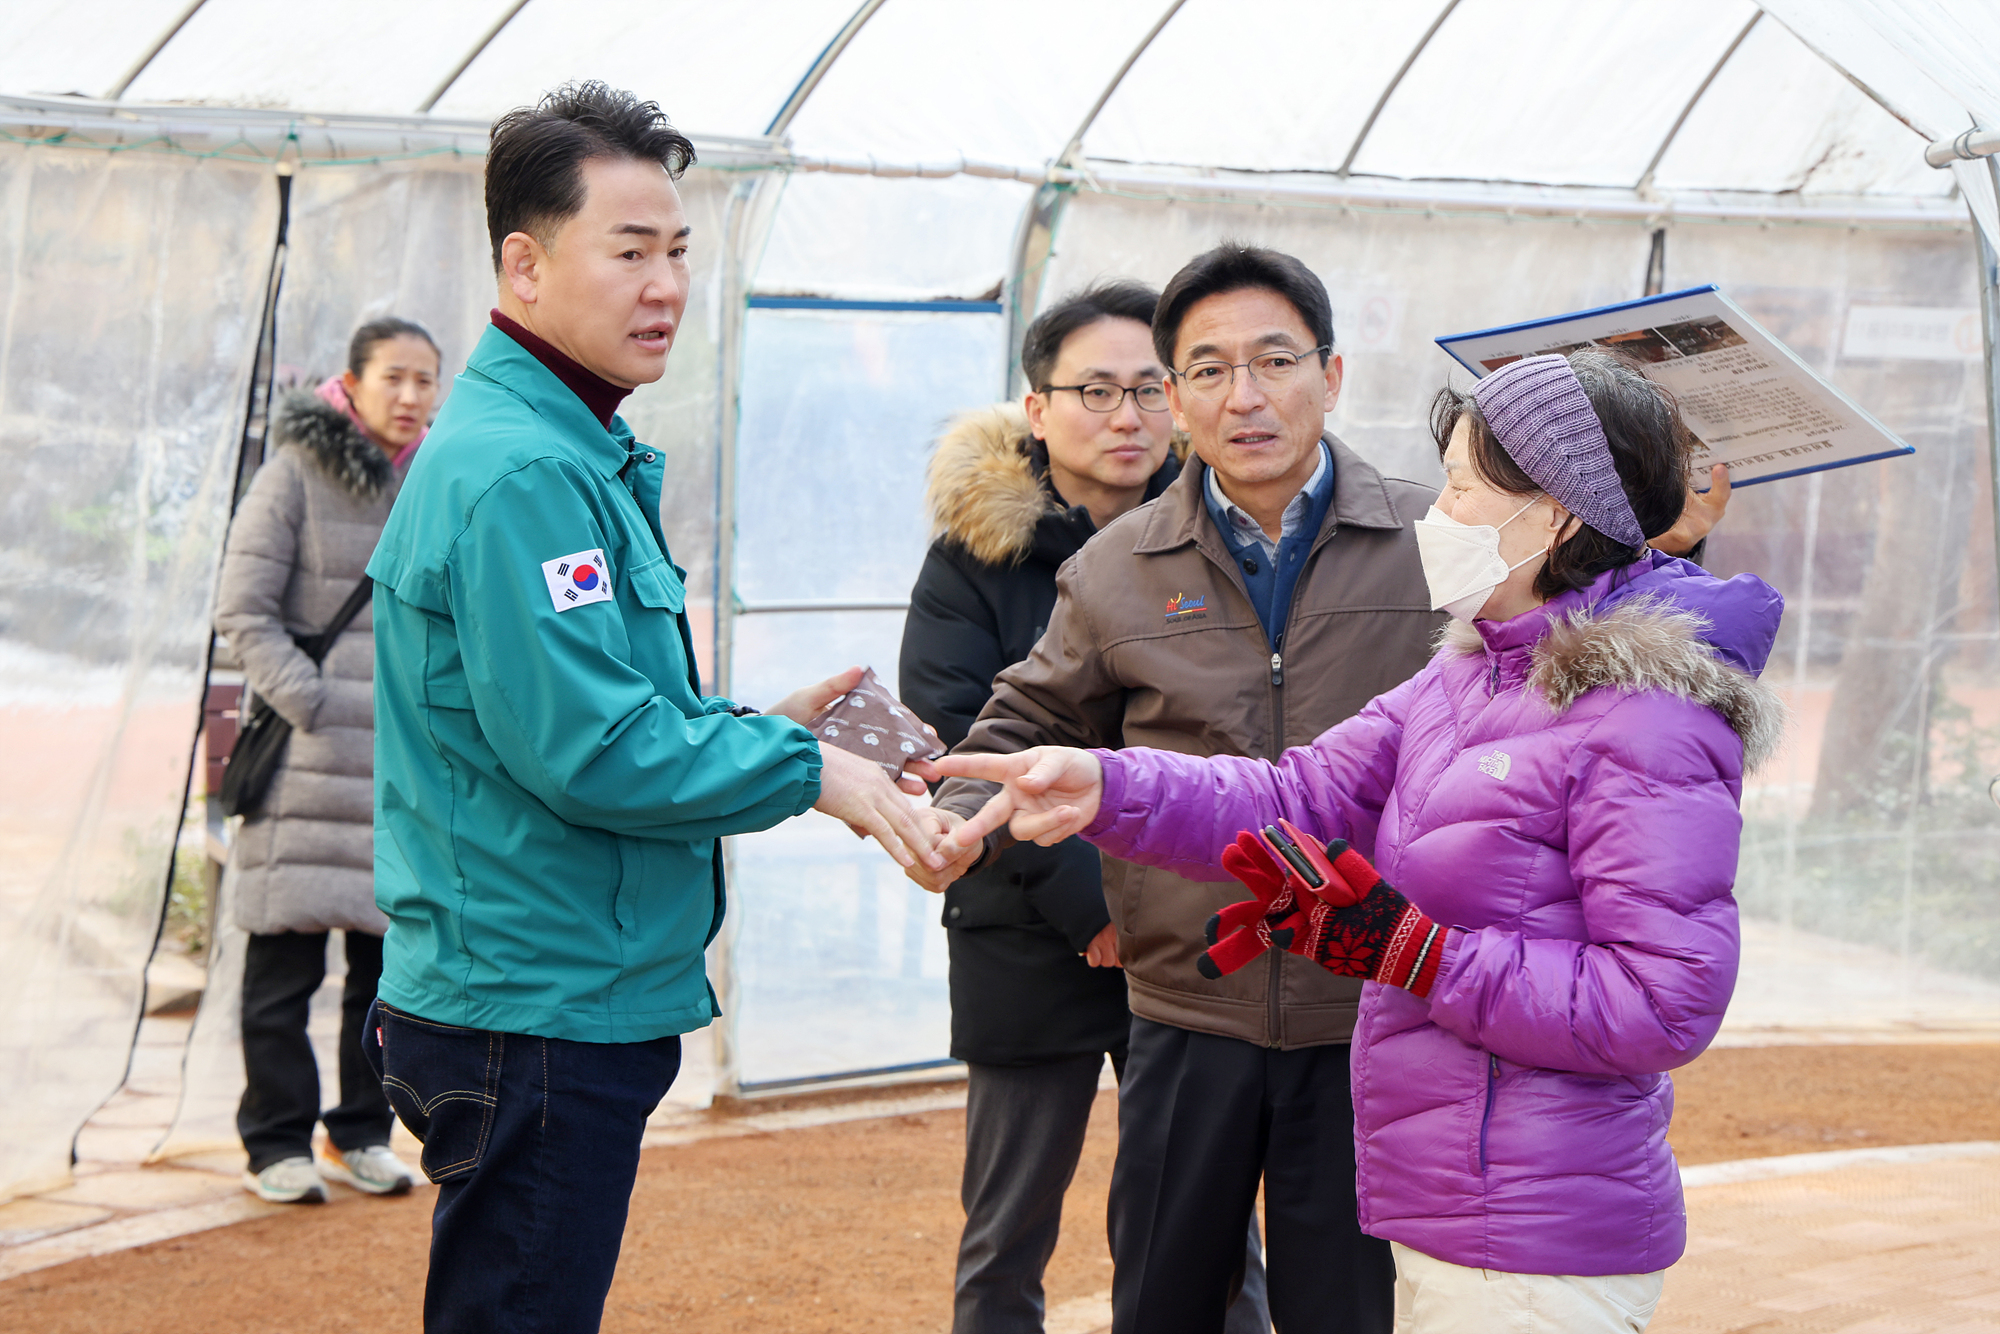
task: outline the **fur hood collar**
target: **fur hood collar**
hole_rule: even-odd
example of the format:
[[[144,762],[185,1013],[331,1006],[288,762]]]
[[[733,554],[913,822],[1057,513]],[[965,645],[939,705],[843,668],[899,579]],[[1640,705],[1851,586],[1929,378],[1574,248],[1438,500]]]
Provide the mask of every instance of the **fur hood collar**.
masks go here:
[[[928,468],[926,499],[935,537],[953,540],[981,563],[1012,564],[1031,548],[1036,523],[1057,505],[1033,469],[1026,413],[1016,404],[1001,404],[969,411],[953,421],[940,440]]]
[[[1744,772],[1758,769],[1776,750],[1784,733],[1786,709],[1777,693],[1755,676],[1720,659],[1707,641],[1709,620],[1660,596],[1643,596],[1607,605],[1585,606],[1551,617],[1546,631],[1531,647],[1526,686],[1542,695],[1557,714],[1565,712],[1580,696],[1605,685],[1629,691],[1661,690],[1709,707],[1723,717],[1744,743]],[[1442,633],[1443,650],[1471,656],[1490,651],[1476,626],[1453,620]]]
[[[297,445],[334,482],[359,499],[370,499],[380,494],[390,483],[393,471],[391,459],[365,435],[346,414],[309,393],[294,391],[282,398],[275,417],[273,435],[279,445]]]
[[[1037,526],[1046,515],[1063,513],[1059,501],[1044,484],[1033,455],[1034,447],[1024,410],[1018,404],[1004,403],[970,411],[956,418],[942,435],[928,467],[926,499],[935,538],[953,541],[982,563],[1007,566],[1022,560],[1034,546]],[[1170,447],[1174,458],[1186,457],[1187,437],[1177,432]]]

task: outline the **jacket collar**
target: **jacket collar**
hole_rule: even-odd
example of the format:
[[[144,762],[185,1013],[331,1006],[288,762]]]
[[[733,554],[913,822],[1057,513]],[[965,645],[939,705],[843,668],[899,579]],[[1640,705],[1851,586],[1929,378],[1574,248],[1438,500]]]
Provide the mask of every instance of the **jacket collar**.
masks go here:
[[[1220,561],[1229,561],[1205,501],[1207,465],[1191,454],[1180,475],[1151,508],[1150,515],[1133,548],[1135,554],[1158,554],[1193,544],[1207,550]],[[1334,475],[1333,497],[1314,543],[1315,549],[1342,526],[1382,530],[1397,530],[1404,526],[1380,473],[1330,432],[1321,436],[1332,455]]]
[[[275,415],[274,436],[280,441],[299,445],[333,481],[355,497],[369,500],[391,487],[400,474],[387,454],[369,438],[349,415],[315,395],[293,392],[280,399]]]
[[[1025,442],[1026,458],[1036,480],[1049,505],[1037,520],[1030,550],[1032,557],[1050,564],[1059,565],[1078,550],[1098,531],[1086,507],[1069,504],[1056,490],[1049,477],[1047,448],[1044,442],[1028,436]],[[1160,466],[1148,480],[1141,504],[1154,501],[1168,490],[1182,470],[1182,462],[1170,451]]]
[[[519,397],[585,459],[608,476],[616,476],[629,460],[633,434],[621,418],[614,415],[608,430],[569,387],[514,339],[491,324],[483,332],[467,363],[467,370],[481,375]]]
[[[1489,655],[1502,659],[1531,650],[1559,620],[1579,612],[1587,614],[1615,588],[1632,580],[1650,567],[1650,562],[1643,558],[1638,562],[1603,573],[1583,588],[1568,591],[1530,610],[1505,621],[1482,620],[1473,622],[1472,626]]]
[[[1600,576],[1591,584],[1505,622],[1450,622],[1442,636],[1443,651],[1483,659],[1493,695],[1519,684],[1540,696],[1557,715],[1590,691],[1607,686],[1629,691],[1660,690],[1715,709],[1744,742],[1746,773],[1764,763],[1783,738],[1786,710],[1782,699],[1755,675],[1762,663],[1739,665],[1727,641],[1718,645],[1715,619],[1731,614],[1768,623],[1773,636],[1782,604],[1775,591],[1746,575],[1726,582],[1683,573],[1677,560],[1650,553],[1643,559]]]

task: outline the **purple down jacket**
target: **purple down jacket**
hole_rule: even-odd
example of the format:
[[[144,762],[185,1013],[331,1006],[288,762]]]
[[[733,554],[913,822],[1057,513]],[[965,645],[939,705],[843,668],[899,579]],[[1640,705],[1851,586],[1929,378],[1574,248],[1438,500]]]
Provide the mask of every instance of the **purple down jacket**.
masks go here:
[[[1685,1216],[1676,1163],[1666,1141],[1673,1089],[1665,1072],[1698,1056],[1716,1033],[1735,981],[1739,932],[1732,890],[1739,848],[1741,775],[1775,748],[1784,711],[1757,678],[1775,638],[1783,600],[1751,575],[1722,581],[1685,562],[1655,554],[1510,621],[1449,626],[1441,650],[1420,674],[1276,764],[1234,757],[1200,759],[1151,750],[1103,751],[1104,802],[1085,836],[1109,854],[1199,879],[1225,879],[1216,859],[1236,833],[1284,817],[1326,839],[1348,838],[1417,906],[1454,930],[1430,998],[1368,983],[1353,1044],[1357,1185],[1363,1229],[1458,1265],[1521,1273],[1595,1275],[1654,1272],[1674,1263],[1685,1246]]]

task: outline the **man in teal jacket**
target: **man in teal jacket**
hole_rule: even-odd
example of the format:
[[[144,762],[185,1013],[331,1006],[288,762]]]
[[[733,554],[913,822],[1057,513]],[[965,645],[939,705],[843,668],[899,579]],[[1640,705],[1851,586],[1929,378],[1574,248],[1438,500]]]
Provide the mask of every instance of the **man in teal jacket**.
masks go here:
[[[682,582],[659,527],[665,465],[613,414],[624,393],[659,376],[686,303],[688,228],[673,184],[693,150],[653,105],[597,85],[575,85],[495,123],[486,194],[501,300],[406,482],[368,571],[375,580],[377,900],[390,921],[373,1032],[391,1104],[424,1145],[423,1169],[440,1186],[424,1311],[427,1331],[596,1330],[615,1265],[645,1121],[678,1072],[681,1034],[705,1026],[718,1012],[702,958],[723,917],[719,838],[764,829],[815,807],[876,835],[902,863],[931,850],[902,798],[876,764],[819,745],[800,723],[856,681],[853,671],[795,693],[763,715],[699,692]]]

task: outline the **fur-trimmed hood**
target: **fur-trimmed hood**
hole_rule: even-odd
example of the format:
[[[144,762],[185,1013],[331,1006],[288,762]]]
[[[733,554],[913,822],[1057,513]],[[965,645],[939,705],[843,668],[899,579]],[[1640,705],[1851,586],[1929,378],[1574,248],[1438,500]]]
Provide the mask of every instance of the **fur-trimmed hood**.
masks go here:
[[[272,437],[278,445],[295,444],[337,484],[358,498],[367,499],[381,494],[393,475],[392,461],[346,414],[310,393],[294,391],[282,397],[274,418]]]
[[[1683,562],[1654,553],[1648,568],[1620,585],[1615,574],[1513,622],[1449,623],[1442,635],[1444,649],[1466,654],[1528,652],[1526,683],[1560,715],[1587,692],[1606,685],[1629,691],[1661,690],[1709,707],[1720,715],[1744,743],[1744,771],[1757,769],[1774,753],[1783,737],[1787,711],[1779,694],[1759,679],[1782,609],[1782,597],[1751,575],[1722,582]]]
[[[1017,404],[1003,403],[968,411],[955,419],[940,438],[928,468],[926,500],[935,539],[950,539],[983,564],[1010,565],[1025,557],[1034,545],[1036,528],[1045,515],[1062,512],[1058,500],[1044,484],[1034,456],[1036,442],[1030,436],[1025,411]],[[1187,454],[1187,438],[1176,431],[1169,451],[1178,460]]]

